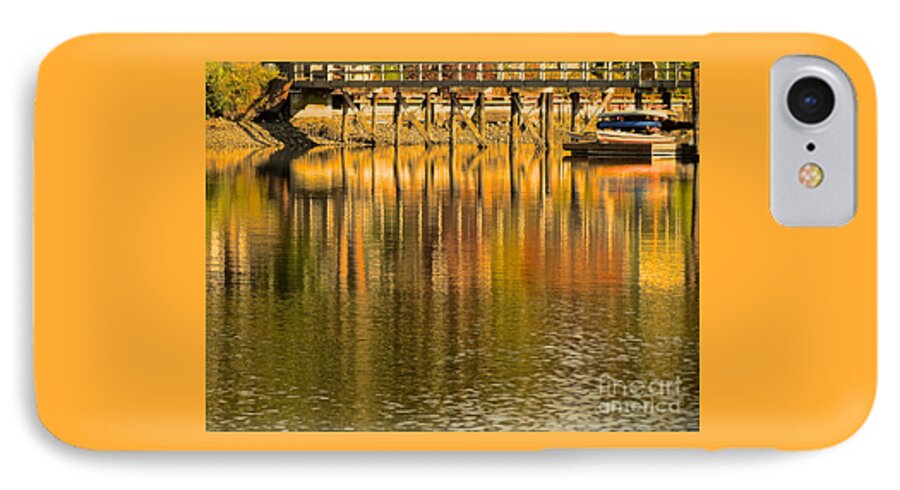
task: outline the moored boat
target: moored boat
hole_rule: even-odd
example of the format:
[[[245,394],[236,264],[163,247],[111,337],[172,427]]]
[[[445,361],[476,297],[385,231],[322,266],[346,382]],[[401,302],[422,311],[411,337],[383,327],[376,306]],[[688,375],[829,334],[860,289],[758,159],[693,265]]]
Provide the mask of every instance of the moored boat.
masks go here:
[[[598,141],[608,143],[648,144],[665,143],[675,143],[676,137],[670,134],[649,133],[636,133],[620,131],[606,131],[602,130],[596,132],[596,137]]]

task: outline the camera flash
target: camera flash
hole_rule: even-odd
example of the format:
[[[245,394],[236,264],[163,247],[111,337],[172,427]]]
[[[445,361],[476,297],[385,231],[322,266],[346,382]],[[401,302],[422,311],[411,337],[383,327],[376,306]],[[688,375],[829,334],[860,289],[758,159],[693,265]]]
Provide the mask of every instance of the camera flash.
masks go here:
[[[824,171],[817,163],[805,163],[800,169],[798,175],[799,182],[805,187],[812,189],[818,187],[824,179]]]

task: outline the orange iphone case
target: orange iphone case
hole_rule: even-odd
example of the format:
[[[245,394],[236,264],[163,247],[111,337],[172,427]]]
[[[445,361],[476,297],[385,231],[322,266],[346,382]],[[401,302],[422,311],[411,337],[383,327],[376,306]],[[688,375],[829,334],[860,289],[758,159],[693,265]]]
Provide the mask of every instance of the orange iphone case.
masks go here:
[[[861,57],[836,39],[806,34],[731,34],[637,37],[602,34],[239,34],[104,35],[77,37],[54,49],[40,65],[35,113],[35,292],[34,365],[38,415],[51,434],[77,447],[117,450],[400,450],[530,450],[555,447],[736,447],[817,448],[837,443],[858,430],[873,404],[876,380],[876,123],[874,84]],[[794,54],[821,56],[839,65],[852,81],[857,97],[857,209],[852,221],[840,227],[791,228],[777,223],[769,209],[769,72],[777,59]]]

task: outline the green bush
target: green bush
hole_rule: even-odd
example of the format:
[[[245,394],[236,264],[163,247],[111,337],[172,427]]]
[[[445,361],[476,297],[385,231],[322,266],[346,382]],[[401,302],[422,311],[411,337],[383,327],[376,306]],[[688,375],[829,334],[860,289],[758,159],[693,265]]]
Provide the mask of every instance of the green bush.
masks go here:
[[[232,120],[236,120],[243,116],[254,102],[266,92],[269,82],[280,74],[276,68],[267,68],[256,62],[207,62],[206,67],[206,116],[211,117],[222,117]]]

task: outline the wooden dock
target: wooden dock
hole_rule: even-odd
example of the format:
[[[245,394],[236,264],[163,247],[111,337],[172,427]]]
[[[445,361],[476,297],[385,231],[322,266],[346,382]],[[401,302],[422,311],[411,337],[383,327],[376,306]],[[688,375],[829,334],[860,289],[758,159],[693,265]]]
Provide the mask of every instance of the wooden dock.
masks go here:
[[[469,132],[480,147],[488,146],[487,109],[491,110],[497,123],[496,113],[501,112],[509,134],[509,145],[516,145],[526,137],[547,150],[554,145],[554,134],[561,129],[574,133],[595,129],[599,115],[611,107],[641,109],[648,106],[674,111],[680,108],[687,127],[694,128],[692,137],[696,139],[696,78],[699,68],[695,62],[628,62],[595,61],[591,62],[388,62],[368,63],[346,62],[264,62],[280,71],[289,85],[287,98],[280,108],[281,116],[288,120],[311,104],[328,106],[340,114],[340,142],[349,144],[351,124],[359,129],[374,143],[381,110],[390,107],[394,146],[399,144],[401,127],[412,128],[426,147],[434,144],[431,128],[438,124],[449,130],[449,145],[456,145],[460,132]]]

